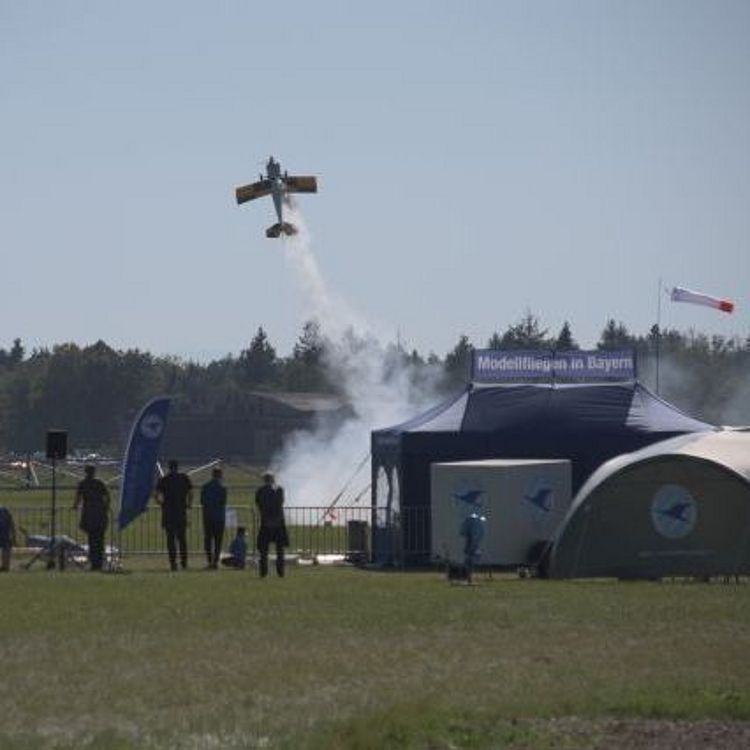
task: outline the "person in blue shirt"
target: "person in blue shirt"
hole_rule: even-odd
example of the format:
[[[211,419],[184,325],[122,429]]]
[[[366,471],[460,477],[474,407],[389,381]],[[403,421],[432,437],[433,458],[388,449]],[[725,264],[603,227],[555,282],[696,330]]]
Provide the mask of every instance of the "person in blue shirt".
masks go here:
[[[481,553],[480,547],[485,531],[486,518],[477,511],[473,511],[469,515],[465,517],[461,525],[460,531],[460,535],[465,537],[464,548],[464,568],[466,583],[473,584],[473,569],[480,559]]]
[[[222,481],[222,469],[217,467],[212,470],[212,479],[202,486],[200,500],[202,508],[204,533],[204,547],[207,559],[207,569],[217,569],[224,535],[227,497],[227,490]]]
[[[16,542],[15,526],[13,517],[7,508],[0,506],[0,572],[6,572],[10,570],[11,554],[12,548]]]
[[[235,538],[232,541],[229,548],[229,556],[222,558],[222,565],[237,569],[244,569],[246,565],[247,548],[246,533],[245,527],[239,526],[237,529]]]

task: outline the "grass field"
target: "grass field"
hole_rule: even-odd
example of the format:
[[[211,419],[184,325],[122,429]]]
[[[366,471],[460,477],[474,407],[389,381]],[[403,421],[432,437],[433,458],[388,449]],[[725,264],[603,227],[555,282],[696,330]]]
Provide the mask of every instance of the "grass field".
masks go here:
[[[476,748],[627,747],[609,740],[624,727],[671,727],[692,737],[715,725],[738,747],[750,731],[750,585],[744,584],[550,582],[498,576],[475,587],[452,587],[437,573],[376,573],[352,568],[293,568],[285,579],[258,580],[252,572],[198,571],[176,574],[147,569],[121,575],[36,571],[0,575],[1,748]]]

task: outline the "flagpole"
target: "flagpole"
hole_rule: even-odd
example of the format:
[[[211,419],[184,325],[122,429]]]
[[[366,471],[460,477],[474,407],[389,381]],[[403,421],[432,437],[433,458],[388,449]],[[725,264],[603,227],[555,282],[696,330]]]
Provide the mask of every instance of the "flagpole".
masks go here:
[[[661,306],[662,284],[662,278],[659,276],[658,281],[657,316],[656,336],[655,345],[656,369],[656,394],[659,395],[660,385],[660,350],[661,328]]]

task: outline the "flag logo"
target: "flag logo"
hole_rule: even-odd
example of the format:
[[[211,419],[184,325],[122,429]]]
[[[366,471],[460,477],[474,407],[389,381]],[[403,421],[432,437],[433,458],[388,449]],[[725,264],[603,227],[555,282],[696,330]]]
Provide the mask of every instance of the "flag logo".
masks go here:
[[[155,439],[160,436],[164,428],[164,421],[157,413],[150,413],[145,416],[141,424],[140,429],[143,436],[150,439]]]
[[[123,461],[123,467],[119,498],[118,523],[119,528],[123,529],[139,515],[145,511],[153,489],[154,473],[162,435],[165,431],[170,401],[169,397],[156,397],[144,406],[133,425]]]

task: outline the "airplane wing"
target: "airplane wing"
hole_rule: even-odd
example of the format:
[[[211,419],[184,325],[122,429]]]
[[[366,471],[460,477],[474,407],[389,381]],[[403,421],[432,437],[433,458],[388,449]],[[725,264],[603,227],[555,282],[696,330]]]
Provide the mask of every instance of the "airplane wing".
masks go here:
[[[288,192],[299,193],[317,193],[317,181],[315,176],[289,176],[284,179]]]
[[[236,199],[238,204],[242,204],[248,201],[258,198],[266,196],[271,194],[271,184],[269,180],[265,179],[252,184],[236,188]]]

